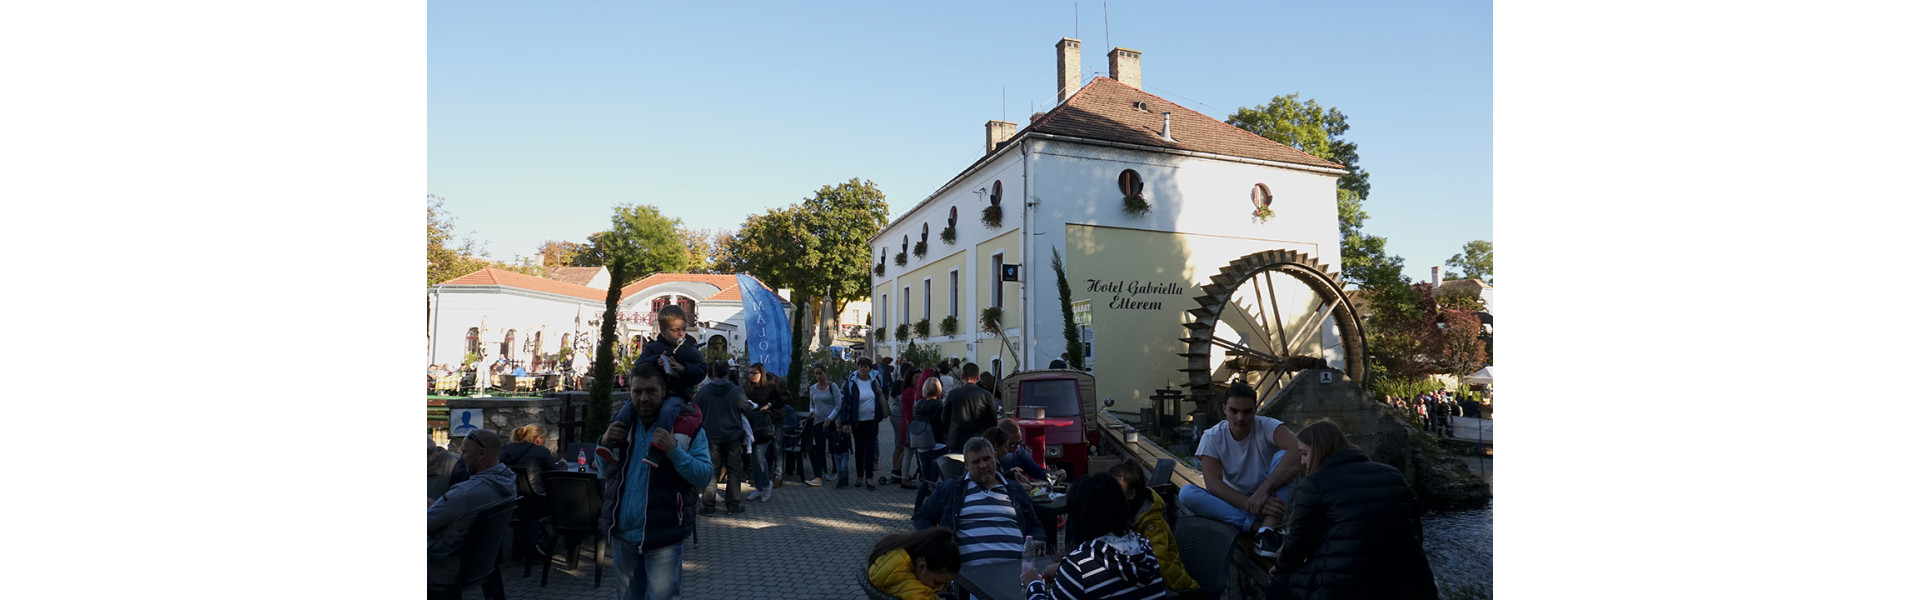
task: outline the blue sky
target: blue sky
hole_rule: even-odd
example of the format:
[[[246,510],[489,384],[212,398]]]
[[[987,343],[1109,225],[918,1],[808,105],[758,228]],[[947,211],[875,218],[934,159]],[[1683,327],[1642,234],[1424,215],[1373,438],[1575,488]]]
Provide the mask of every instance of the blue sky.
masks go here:
[[[428,187],[498,260],[531,253],[542,239],[580,240],[606,226],[612,205],[653,204],[693,228],[734,229],[749,214],[799,201],[820,187],[856,177],[873,180],[886,194],[896,217],[982,154],[987,119],[1021,122],[1054,102],[1054,42],[1069,36],[1083,40],[1083,77],[1105,74],[1107,49],[1117,45],[1142,51],[1144,90],[1217,118],[1295,91],[1345,112],[1372,184],[1366,231],[1388,238],[1388,251],[1406,258],[1408,276],[1420,281],[1470,240],[1492,238],[1492,16],[1488,2],[1280,3],[1108,3],[1104,25],[1100,3],[1080,3],[1077,28],[1072,2],[872,3],[648,3],[589,1],[538,3],[489,0],[428,3]]]

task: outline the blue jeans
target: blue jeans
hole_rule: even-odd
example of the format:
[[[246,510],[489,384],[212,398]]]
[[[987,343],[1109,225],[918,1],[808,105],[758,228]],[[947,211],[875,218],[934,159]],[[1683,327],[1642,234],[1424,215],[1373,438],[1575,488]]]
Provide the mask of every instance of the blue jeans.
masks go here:
[[[679,596],[684,546],[681,542],[642,553],[638,544],[624,541],[616,535],[608,538],[616,580],[617,599],[626,600],[677,600]],[[643,556],[645,561],[644,568],[640,567]]]
[[[768,440],[762,440],[756,439],[753,448],[753,453],[749,458],[751,465],[752,482],[756,490],[767,490],[771,488],[771,483],[768,466],[769,452],[772,447],[772,442]]]
[[[1251,532],[1259,521],[1260,517],[1246,512],[1215,496],[1199,485],[1188,484],[1181,488],[1178,497],[1179,504],[1197,515],[1207,517],[1233,525],[1243,532]],[[1273,492],[1273,497],[1278,498],[1283,502],[1289,502],[1293,489],[1291,481]],[[1270,473],[1279,465],[1282,458],[1288,452],[1280,451],[1269,461],[1266,472]]]

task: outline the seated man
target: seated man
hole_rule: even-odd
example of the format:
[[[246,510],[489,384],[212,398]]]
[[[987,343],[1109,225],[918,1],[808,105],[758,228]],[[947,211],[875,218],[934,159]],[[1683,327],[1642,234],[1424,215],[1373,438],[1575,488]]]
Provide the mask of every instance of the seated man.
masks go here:
[[[427,472],[429,500],[437,500],[446,493],[452,484],[451,478],[458,458],[451,452],[437,445],[430,436],[428,440],[428,465]]]
[[[468,434],[462,444],[461,458],[474,472],[470,477],[450,489],[427,508],[428,545],[428,581],[430,585],[446,585],[456,583],[459,575],[459,549],[475,517],[481,509],[516,496],[516,483],[512,470],[497,460],[502,444],[499,435],[485,428]]]
[[[999,473],[992,443],[980,436],[967,440],[963,447],[968,476],[942,481],[929,498],[914,512],[913,520],[916,530],[939,525],[956,532],[963,566],[994,560],[1021,558],[1025,536],[1042,537],[1044,532],[1031,499],[1016,486],[1011,486]]]
[[[1200,457],[1205,486],[1184,485],[1179,494],[1179,503],[1194,513],[1236,526],[1242,531],[1253,531],[1257,520],[1260,529],[1255,533],[1256,554],[1276,558],[1283,540],[1281,534],[1273,528],[1284,519],[1285,502],[1291,499],[1293,477],[1301,471],[1300,460],[1282,460],[1286,456],[1298,457],[1296,438],[1278,419],[1254,415],[1257,403],[1255,391],[1242,381],[1229,386],[1225,407],[1226,419],[1210,428],[1202,436],[1195,454]]]

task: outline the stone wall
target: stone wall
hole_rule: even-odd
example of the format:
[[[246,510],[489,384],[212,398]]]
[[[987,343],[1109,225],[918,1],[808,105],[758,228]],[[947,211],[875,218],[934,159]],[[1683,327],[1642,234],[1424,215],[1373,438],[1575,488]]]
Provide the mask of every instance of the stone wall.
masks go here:
[[[564,414],[563,398],[573,399],[576,403],[574,419],[584,420],[586,392],[567,392],[542,398],[452,398],[445,400],[450,416],[458,409],[477,408],[482,410],[483,427],[499,434],[504,441],[510,441],[513,430],[528,424],[540,424],[546,431],[548,448],[558,457],[561,449],[560,423]],[[449,447],[456,450],[464,439],[464,432],[456,432],[449,429]],[[613,394],[612,405],[616,407],[627,401],[627,392],[621,391]],[[600,432],[584,432],[584,438],[572,441],[590,441],[598,436]],[[450,422],[449,428],[458,427],[460,423]],[[616,410],[609,414],[618,414]]]
[[[1331,419],[1341,428],[1353,445],[1375,461],[1394,466],[1407,476],[1410,484],[1429,508],[1478,508],[1491,501],[1491,488],[1485,481],[1474,475],[1462,461],[1443,452],[1436,442],[1407,424],[1388,407],[1367,397],[1364,391],[1337,369],[1307,369],[1299,372],[1260,413],[1280,419],[1294,432],[1318,419]],[[1323,373],[1328,374],[1326,383],[1321,382]]]

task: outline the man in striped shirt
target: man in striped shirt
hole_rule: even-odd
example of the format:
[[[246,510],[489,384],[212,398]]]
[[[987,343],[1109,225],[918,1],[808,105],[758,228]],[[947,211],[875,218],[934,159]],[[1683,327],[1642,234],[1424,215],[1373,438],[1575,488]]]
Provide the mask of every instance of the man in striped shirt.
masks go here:
[[[963,566],[1004,559],[1019,559],[1026,536],[1045,538],[1030,497],[1011,486],[998,474],[998,462],[990,442],[980,437],[973,437],[964,444],[964,454],[968,476],[941,482],[913,516],[914,526],[920,529],[940,525],[956,532]]]

